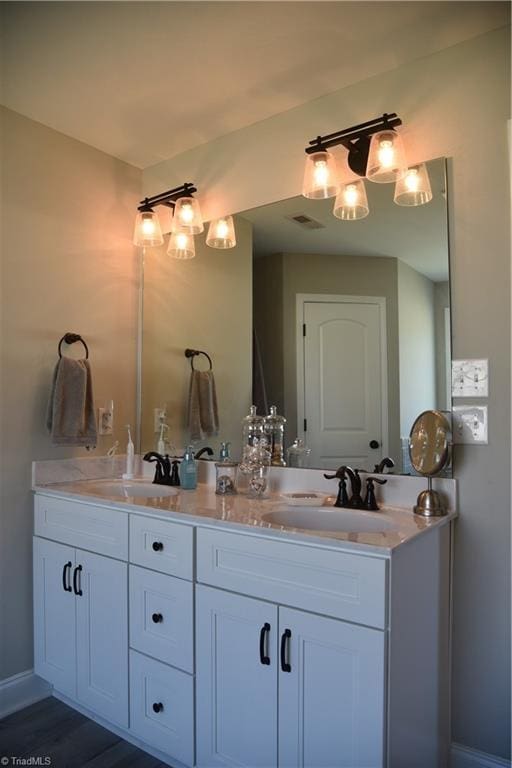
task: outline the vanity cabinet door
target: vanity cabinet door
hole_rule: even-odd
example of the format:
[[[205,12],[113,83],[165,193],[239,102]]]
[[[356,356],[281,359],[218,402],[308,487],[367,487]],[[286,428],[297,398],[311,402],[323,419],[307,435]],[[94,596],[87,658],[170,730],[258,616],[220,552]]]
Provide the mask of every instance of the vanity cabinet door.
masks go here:
[[[74,698],[76,694],[75,608],[75,596],[72,590],[72,574],[75,563],[75,552],[73,548],[34,536],[33,543],[34,617],[34,670],[36,674],[54,685],[56,690]]]
[[[77,655],[77,697],[80,702],[109,721],[128,728],[128,655],[127,564],[102,556],[76,549],[76,568],[81,568],[76,579],[77,592],[76,599]]]
[[[384,764],[383,738],[384,734],[384,635],[381,631],[280,607],[279,612],[279,630],[282,648],[279,684],[279,768],[381,768]]]
[[[277,765],[277,672],[278,668],[277,641],[277,606],[258,600],[199,585],[196,589],[196,716],[197,768],[211,768],[218,766],[257,768],[269,768]]]

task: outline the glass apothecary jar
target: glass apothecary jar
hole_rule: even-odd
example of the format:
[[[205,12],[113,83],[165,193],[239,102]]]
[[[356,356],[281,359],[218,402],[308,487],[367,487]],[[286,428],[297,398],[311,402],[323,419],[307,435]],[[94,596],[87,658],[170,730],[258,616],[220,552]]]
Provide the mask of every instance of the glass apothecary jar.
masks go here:
[[[270,413],[264,419],[264,431],[268,444],[271,456],[271,466],[286,466],[284,455],[284,434],[286,419],[277,413],[277,409],[274,405],[270,407]]]

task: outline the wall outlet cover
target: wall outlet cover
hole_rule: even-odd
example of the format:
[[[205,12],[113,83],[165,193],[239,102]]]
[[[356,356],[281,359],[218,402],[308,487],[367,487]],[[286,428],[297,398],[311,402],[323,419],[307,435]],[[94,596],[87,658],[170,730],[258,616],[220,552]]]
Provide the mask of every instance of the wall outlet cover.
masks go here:
[[[464,359],[464,360],[452,360],[452,397],[488,397],[488,359]]]
[[[113,435],[113,410],[108,408],[104,408],[100,407],[98,410],[98,435]]]
[[[454,444],[488,444],[488,410],[487,406],[476,404],[469,404],[462,406],[453,406],[453,415],[452,432]]]

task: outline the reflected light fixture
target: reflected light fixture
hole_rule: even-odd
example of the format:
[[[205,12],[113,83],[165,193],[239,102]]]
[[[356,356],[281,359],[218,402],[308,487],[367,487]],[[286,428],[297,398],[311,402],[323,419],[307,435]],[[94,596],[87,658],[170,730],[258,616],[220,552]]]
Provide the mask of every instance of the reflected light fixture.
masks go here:
[[[209,227],[206,243],[209,247],[220,249],[227,249],[236,247],[236,240],[233,217],[229,215],[211,221]]]
[[[343,220],[355,220],[364,218],[368,215],[369,209],[365,185],[363,180],[353,180],[341,186],[335,201],[333,212],[334,216]]]
[[[162,205],[173,210],[180,200],[185,200],[190,207],[185,207],[189,219],[189,226],[197,226],[196,212],[200,209],[198,203],[191,195],[198,191],[192,183],[186,183],[178,187],[145,199],[139,204],[136,218],[133,241],[136,246],[145,247],[152,247],[162,245],[163,239],[160,222],[158,216],[153,209],[157,206]],[[203,225],[201,220],[201,228],[197,231],[202,231]],[[190,201],[197,206],[191,205]]]
[[[402,206],[417,206],[425,204],[432,200],[432,194],[429,176],[425,163],[408,168],[402,178],[398,180],[395,187],[394,200],[395,203]]]
[[[367,164],[366,175],[369,180],[379,183],[389,183],[394,182],[403,177],[407,168],[402,140],[399,134],[393,130],[385,130],[375,134],[371,138]]]

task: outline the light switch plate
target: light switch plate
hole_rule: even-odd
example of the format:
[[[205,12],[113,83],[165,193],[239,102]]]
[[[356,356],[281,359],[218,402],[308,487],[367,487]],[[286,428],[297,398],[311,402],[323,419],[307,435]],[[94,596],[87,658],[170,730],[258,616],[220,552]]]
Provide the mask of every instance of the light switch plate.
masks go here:
[[[488,444],[488,410],[487,406],[476,404],[468,404],[466,405],[453,407],[452,431],[453,441],[454,444]]]
[[[488,359],[464,359],[464,360],[452,360],[452,397],[488,397]]]

